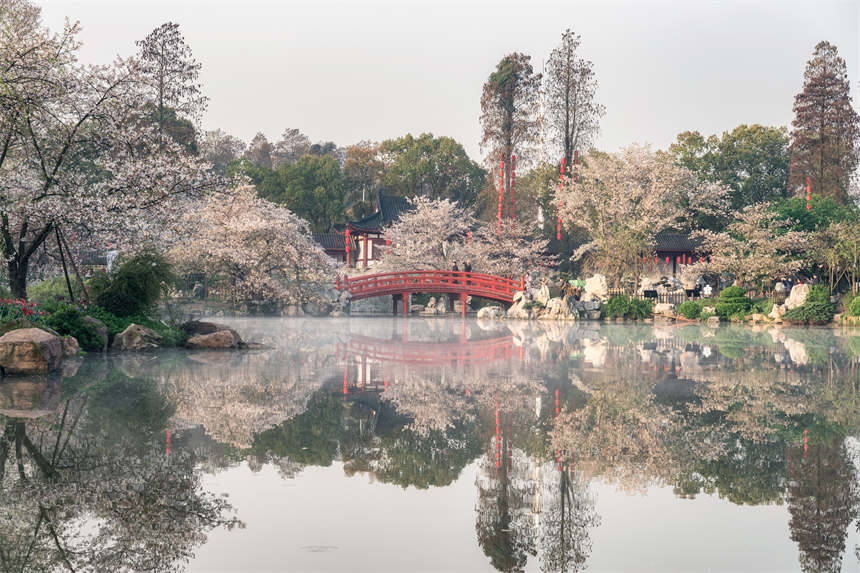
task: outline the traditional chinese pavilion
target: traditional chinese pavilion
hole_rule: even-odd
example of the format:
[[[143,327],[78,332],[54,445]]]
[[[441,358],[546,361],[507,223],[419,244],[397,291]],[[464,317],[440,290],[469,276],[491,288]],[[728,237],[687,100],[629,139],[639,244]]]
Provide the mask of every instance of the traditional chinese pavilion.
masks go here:
[[[676,276],[680,272],[682,265],[691,264],[699,259],[696,252],[700,245],[700,241],[694,240],[685,234],[669,232],[660,232],[655,237],[655,252],[657,265],[665,276]]]
[[[384,254],[385,242],[383,236],[385,229],[398,220],[403,213],[411,210],[411,206],[407,198],[384,194],[383,190],[377,190],[375,212],[365,218],[347,223],[342,233],[344,245],[349,244],[350,248],[346,254],[345,260],[352,266],[367,268],[372,266]]]
[[[347,246],[346,236],[343,230],[331,232],[317,232],[313,233],[314,240],[322,246],[327,255],[339,262],[346,262]],[[357,245],[354,237],[350,237],[350,247],[349,252],[356,252]]]

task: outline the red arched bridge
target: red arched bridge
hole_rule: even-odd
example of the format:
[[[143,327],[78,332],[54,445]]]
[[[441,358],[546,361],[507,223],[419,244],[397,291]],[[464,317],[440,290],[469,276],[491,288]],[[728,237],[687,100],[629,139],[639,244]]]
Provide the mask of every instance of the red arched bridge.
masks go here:
[[[403,301],[403,313],[408,315],[410,295],[416,293],[443,293],[460,295],[462,313],[465,315],[466,297],[472,295],[509,303],[513,301],[514,294],[524,289],[524,277],[516,280],[485,274],[469,272],[426,270],[422,271],[390,272],[338,279],[337,289],[349,291],[352,300],[359,300],[378,296],[393,295],[395,312],[398,298]]]

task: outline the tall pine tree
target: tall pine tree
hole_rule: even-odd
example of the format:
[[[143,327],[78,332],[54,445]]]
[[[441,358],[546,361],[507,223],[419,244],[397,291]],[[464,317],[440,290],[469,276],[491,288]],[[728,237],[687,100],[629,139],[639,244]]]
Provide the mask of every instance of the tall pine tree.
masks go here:
[[[813,193],[828,196],[847,204],[849,186],[860,161],[860,117],[853,108],[845,62],[838,54],[837,47],[823,40],[815,48],[812,59],[808,62],[804,75],[803,91],[796,95],[793,110],[796,116],[792,123],[790,152],[791,156],[789,186],[798,193],[804,193],[806,178],[810,178]]]
[[[538,109],[541,80],[541,74],[534,74],[529,55],[514,53],[503,58],[483,86],[480,121],[482,129],[481,146],[485,153],[491,172],[501,158],[505,163],[504,181],[506,190],[511,189],[511,157],[515,154],[518,166],[527,165],[539,137]]]

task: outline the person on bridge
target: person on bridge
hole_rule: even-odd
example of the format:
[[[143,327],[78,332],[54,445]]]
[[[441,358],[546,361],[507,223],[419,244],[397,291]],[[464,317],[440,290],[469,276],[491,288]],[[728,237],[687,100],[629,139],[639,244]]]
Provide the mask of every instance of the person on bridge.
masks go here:
[[[471,263],[467,261],[468,262],[464,262],[463,270],[467,273],[471,273],[472,269]],[[467,278],[466,283],[467,285],[471,284],[471,282]]]

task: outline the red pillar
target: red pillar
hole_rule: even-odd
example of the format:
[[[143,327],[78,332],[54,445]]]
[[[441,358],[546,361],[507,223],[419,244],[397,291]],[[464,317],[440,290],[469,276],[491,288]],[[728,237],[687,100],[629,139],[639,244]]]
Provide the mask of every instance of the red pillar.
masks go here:
[[[409,306],[411,294],[409,293],[403,293],[402,297],[403,301],[403,315],[404,317],[408,316],[409,310]]]
[[[466,313],[467,296],[465,293],[461,293],[460,295],[461,307],[461,314],[464,319],[466,315]]]
[[[511,178],[510,201],[510,211],[509,215],[511,219],[515,219],[516,188],[516,156],[512,154],[511,159]]]
[[[500,173],[499,175],[500,179],[498,203],[497,224],[497,234],[500,234],[501,230],[501,224],[503,207],[504,193],[504,162],[503,157],[500,161]]]

